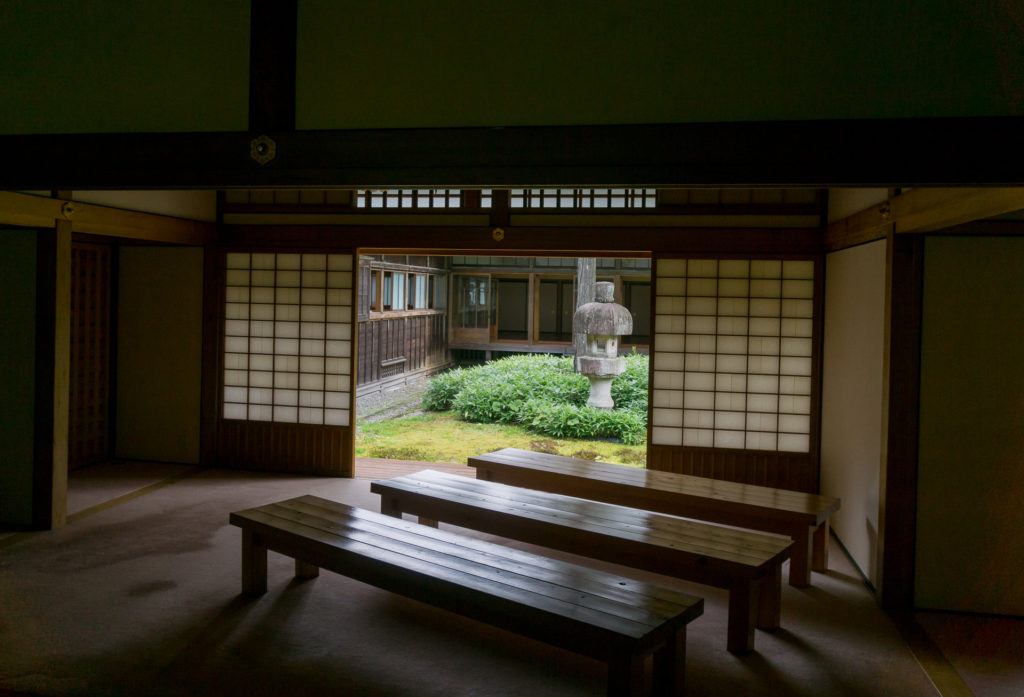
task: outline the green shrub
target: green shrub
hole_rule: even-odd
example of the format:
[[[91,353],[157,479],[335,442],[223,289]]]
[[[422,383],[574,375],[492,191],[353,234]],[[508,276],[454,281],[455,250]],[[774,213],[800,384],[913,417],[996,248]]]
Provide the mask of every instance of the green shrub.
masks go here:
[[[449,411],[452,407],[452,401],[470,376],[470,372],[459,368],[455,368],[439,375],[431,380],[423,397],[422,404],[427,411]]]
[[[512,356],[470,369],[457,369],[434,378],[424,396],[423,405],[428,410],[452,410],[462,419],[470,422],[520,424],[539,434],[557,437],[618,439],[627,444],[643,444],[646,437],[648,361],[646,356],[634,353],[627,357],[627,370],[612,383],[612,394],[617,406],[614,410],[601,410],[586,406],[589,390],[589,380],[572,370],[572,358],[543,355]]]
[[[606,410],[585,406],[530,400],[522,407],[520,423],[531,431],[555,437],[561,437],[585,439],[604,438],[615,438],[629,445],[644,444],[646,436],[646,415],[630,410]]]
[[[626,356],[626,370],[614,380],[612,384],[611,393],[616,409],[626,409],[646,414],[648,406],[648,371],[649,361],[648,356],[634,352]]]

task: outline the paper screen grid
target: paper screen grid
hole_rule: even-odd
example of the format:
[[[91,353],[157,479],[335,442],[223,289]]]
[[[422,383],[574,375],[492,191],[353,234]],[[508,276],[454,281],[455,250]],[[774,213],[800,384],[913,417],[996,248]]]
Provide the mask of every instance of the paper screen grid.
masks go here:
[[[353,287],[352,254],[328,254],[227,253],[226,283],[223,418],[231,419],[348,426],[350,422],[350,391]]]
[[[656,265],[655,352],[653,364],[652,443],[665,445],[808,452],[810,447],[814,261],[726,259],[720,260],[657,259]]]

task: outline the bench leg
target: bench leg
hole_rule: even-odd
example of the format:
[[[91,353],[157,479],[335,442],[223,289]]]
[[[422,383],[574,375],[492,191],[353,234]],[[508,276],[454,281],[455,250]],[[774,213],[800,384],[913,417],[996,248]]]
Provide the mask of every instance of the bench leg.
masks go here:
[[[732,652],[744,652],[752,650],[754,646],[755,626],[757,615],[757,583],[750,580],[743,580],[736,583],[729,591],[728,625],[727,636],[727,649]]]
[[[397,498],[381,495],[381,507],[380,512],[383,514],[401,519],[402,515],[401,507]]]
[[[438,521],[434,519],[419,516],[418,519],[419,524],[434,528],[438,528]]]
[[[310,579],[318,577],[320,569],[314,564],[308,563],[296,558],[295,561],[295,577],[303,579]]]
[[[685,673],[686,629],[684,625],[664,645],[655,651],[653,658],[653,694],[661,696],[682,697],[685,692]]]
[[[252,596],[258,596],[267,592],[267,548],[257,533],[247,529],[243,529],[242,534],[242,594]]]
[[[811,527],[802,527],[800,531],[793,535],[794,543],[791,549],[789,583],[792,587],[803,588],[810,586],[811,574],[810,562],[811,554]]]
[[[758,597],[758,611],[757,628],[764,630],[772,630],[780,628],[781,618],[781,562],[774,565],[773,569],[759,582]]]
[[[608,697],[620,697],[624,696],[639,697],[643,694],[643,677],[644,657],[639,654],[612,659],[608,664],[608,678],[607,693]]]
[[[820,572],[828,572],[829,534],[830,524],[826,518],[814,531],[813,538],[812,559],[811,564],[812,570]]]

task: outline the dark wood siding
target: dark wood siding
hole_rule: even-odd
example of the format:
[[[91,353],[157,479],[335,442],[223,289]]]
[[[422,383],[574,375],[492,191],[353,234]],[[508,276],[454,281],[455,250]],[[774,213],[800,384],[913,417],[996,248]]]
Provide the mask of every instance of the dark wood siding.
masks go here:
[[[358,385],[368,384],[398,375],[441,366],[448,362],[447,338],[447,315],[441,312],[391,318],[387,317],[358,322]]]
[[[353,471],[348,454],[352,452],[352,428],[304,424],[250,421],[220,420],[217,460],[218,466],[254,470],[352,477]]]
[[[648,469],[699,476],[757,485],[789,489],[817,494],[818,484],[818,468],[815,459],[807,453],[795,453],[684,447],[648,444]]]

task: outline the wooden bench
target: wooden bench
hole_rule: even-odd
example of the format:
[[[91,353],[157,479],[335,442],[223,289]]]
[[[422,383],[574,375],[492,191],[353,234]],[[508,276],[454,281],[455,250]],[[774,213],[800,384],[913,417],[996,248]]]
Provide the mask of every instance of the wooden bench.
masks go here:
[[[627,506],[791,536],[794,541],[790,562],[789,584],[795,587],[808,587],[811,581],[811,570],[826,572],[828,563],[829,516],[840,508],[840,499],[792,491],[658,471],[632,468],[510,448],[469,458],[468,465],[476,468],[479,479],[602,501]]]
[[[608,695],[636,695],[642,693],[644,658],[653,654],[653,684],[657,694],[683,694],[686,625],[703,613],[703,600],[668,589],[396,519],[313,496],[304,496],[230,514],[230,523],[242,528],[242,591],[249,595],[261,595],[267,591],[267,549],[295,558],[295,576],[313,578],[323,568],[452,612],[604,661],[609,667]]]
[[[729,618],[727,647],[733,652],[753,649],[755,625],[763,629],[777,629],[780,619],[781,565],[792,543],[788,538],[696,521],[592,501],[498,484],[427,470],[415,474],[371,483],[371,491],[382,495],[381,512],[397,517],[407,512],[430,524],[442,521],[472,529],[580,555],[673,576],[729,590]]]

